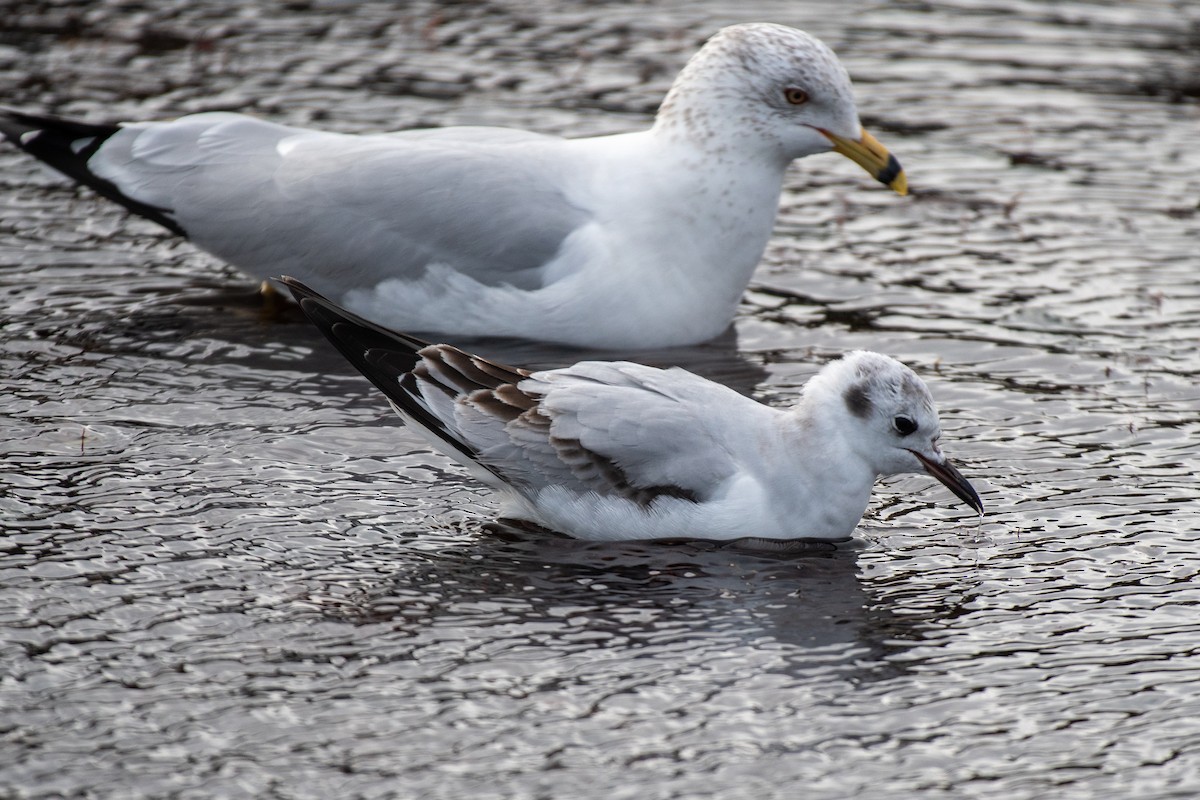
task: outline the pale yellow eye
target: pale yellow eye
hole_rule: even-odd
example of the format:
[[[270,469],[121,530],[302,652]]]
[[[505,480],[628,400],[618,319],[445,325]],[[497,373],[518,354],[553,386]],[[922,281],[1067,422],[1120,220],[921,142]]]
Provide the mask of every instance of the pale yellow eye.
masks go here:
[[[809,94],[804,90],[797,88],[785,88],[784,93],[785,98],[791,105],[802,105],[809,101]]]

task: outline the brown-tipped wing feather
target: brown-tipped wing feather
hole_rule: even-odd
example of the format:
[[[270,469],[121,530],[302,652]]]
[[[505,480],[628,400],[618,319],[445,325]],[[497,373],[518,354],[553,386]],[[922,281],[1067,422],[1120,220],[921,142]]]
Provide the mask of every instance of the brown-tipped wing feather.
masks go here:
[[[720,386],[679,370],[666,371],[622,362],[584,362],[565,369],[536,373],[491,362],[444,344],[432,345],[413,337],[392,332],[345,311],[294,279],[283,278],[308,316],[353,365],[387,395],[399,413],[453,450],[446,451],[470,467],[480,467],[497,481],[525,494],[553,485],[579,492],[621,497],[645,507],[662,497],[697,502],[735,469],[725,450],[707,451],[703,459],[696,453],[711,407],[730,404],[736,417],[768,413],[762,406]]]

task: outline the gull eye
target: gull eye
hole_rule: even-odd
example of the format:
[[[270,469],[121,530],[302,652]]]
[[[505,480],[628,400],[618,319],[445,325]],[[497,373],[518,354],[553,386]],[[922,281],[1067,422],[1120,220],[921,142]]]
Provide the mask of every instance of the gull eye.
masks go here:
[[[918,428],[918,424],[906,416],[896,416],[893,421],[893,425],[896,431],[903,436],[907,436],[916,432]]]
[[[792,87],[784,89],[784,96],[788,103],[795,105],[803,105],[810,99],[808,93],[802,89]]]

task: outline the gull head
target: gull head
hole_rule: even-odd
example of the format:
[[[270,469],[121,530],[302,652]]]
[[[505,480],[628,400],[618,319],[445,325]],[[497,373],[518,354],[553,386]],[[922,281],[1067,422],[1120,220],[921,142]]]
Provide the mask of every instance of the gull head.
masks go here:
[[[805,386],[805,407],[816,405],[822,427],[837,429],[841,447],[865,461],[878,476],[915,472],[926,472],[941,482],[962,501],[982,514],[983,504],[974,488],[944,454],[940,447],[941,426],[931,395],[926,385],[911,369],[892,358],[868,351],[855,351],[828,365]]]
[[[907,179],[897,160],[860,125],[849,75],[834,53],[818,39],[802,31],[777,24],[755,23],[730,26],[719,31],[694,55],[677,78],[659,110],[655,130],[685,138],[718,157],[734,152],[766,151],[784,166],[793,159],[833,150],[856,162],[881,182],[903,195],[907,192]]]

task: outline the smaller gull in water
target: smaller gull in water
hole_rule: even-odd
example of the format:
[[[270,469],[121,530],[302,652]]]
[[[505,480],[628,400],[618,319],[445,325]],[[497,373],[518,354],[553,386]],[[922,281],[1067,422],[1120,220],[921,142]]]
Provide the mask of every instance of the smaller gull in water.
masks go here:
[[[382,328],[337,306],[297,280],[282,278],[309,318],[346,358],[385,394],[402,419],[505,498],[504,515],[582,539],[837,540],[849,537],[862,517],[877,477],[926,471],[982,515],[979,494],[939,449],[940,423],[928,388],[912,370],[890,357],[860,350],[828,364],[806,384],[799,402],[789,410],[771,408],[682,369],[660,369],[627,362],[584,361],[566,368],[534,372],[495,363],[445,344],[433,344]]]
[[[846,156],[902,195],[908,182],[896,159],[860,125],[849,76],[832,51],[816,38],[786,26],[758,23],[725,27],[695,54],[676,79],[648,131],[572,139],[496,127],[453,127],[362,135],[306,130],[231,113],[202,113],[171,121],[100,125],[0,109],[0,134],[52,167],[262,280],[286,271],[378,324],[454,337],[505,336],[601,348],[668,347],[705,341],[726,330],[772,232],[785,171],[792,160],[832,150]]]

